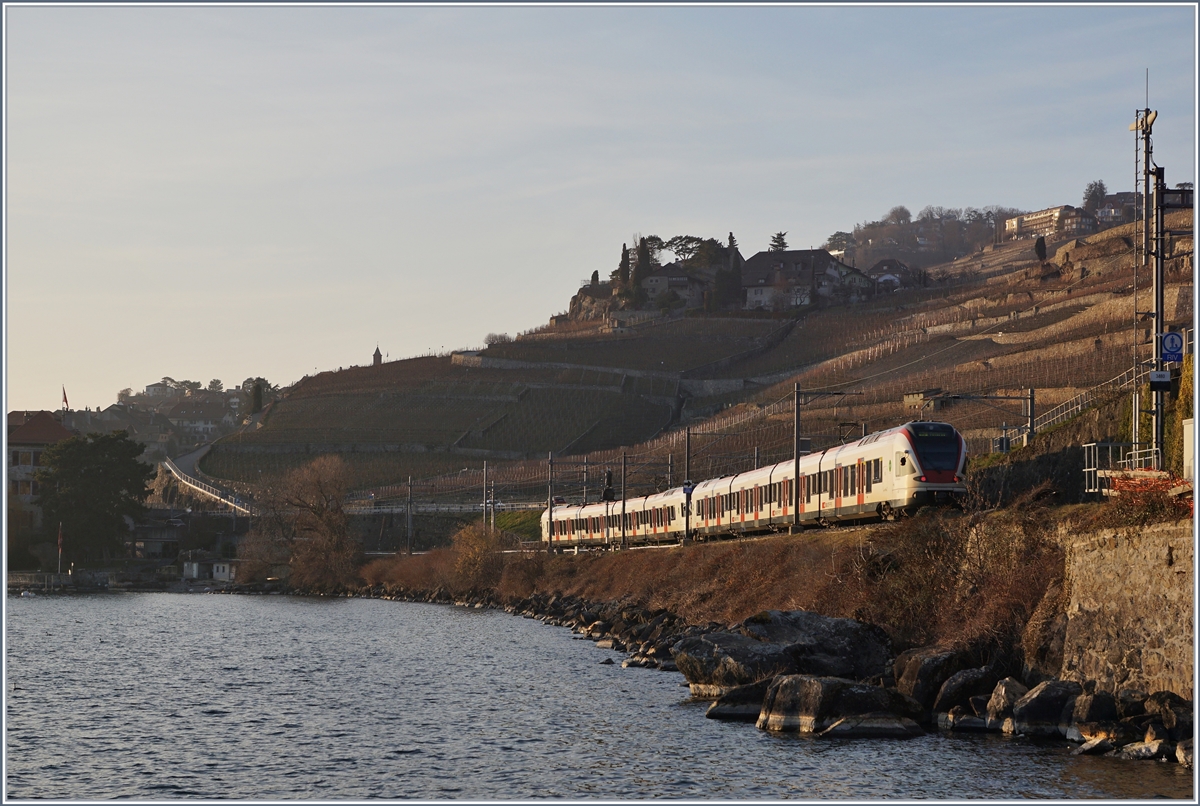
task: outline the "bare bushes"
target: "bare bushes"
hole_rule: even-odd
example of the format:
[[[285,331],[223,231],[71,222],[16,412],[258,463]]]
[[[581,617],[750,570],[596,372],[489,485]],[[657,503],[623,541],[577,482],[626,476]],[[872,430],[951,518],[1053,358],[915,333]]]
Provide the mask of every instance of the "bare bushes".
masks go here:
[[[540,556],[535,560],[529,555],[503,553],[517,544],[513,537],[502,532],[490,530],[481,524],[471,524],[453,535],[451,548],[436,549],[419,555],[394,557],[372,561],[361,569],[361,575],[369,585],[382,585],[414,591],[434,591],[441,589],[456,595],[493,590],[497,592],[508,590],[516,598],[529,595],[540,572]]]
[[[958,512],[925,510],[913,518],[892,524],[874,541],[876,554],[870,563],[861,564],[855,569],[865,596],[856,616],[886,627],[898,645],[947,644],[987,652],[1009,652],[1049,586],[1062,576],[1064,556],[1051,534],[1054,520],[1047,509],[1037,504],[1037,490],[1011,508],[985,517],[969,517]]]
[[[472,524],[456,533],[452,540],[452,549],[455,555],[454,568],[459,586],[465,590],[477,591],[493,587],[499,582],[504,569],[504,555],[500,553],[502,548],[501,533],[491,530],[481,524]]]
[[[394,557],[374,560],[362,568],[360,573],[369,585],[382,585],[409,590],[435,590],[439,588],[451,588],[455,583],[455,552],[448,548],[439,548],[420,555]]]

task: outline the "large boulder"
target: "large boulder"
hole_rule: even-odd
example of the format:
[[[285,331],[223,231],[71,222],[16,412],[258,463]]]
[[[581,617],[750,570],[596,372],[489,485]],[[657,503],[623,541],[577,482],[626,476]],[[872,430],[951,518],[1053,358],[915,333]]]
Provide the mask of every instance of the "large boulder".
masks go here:
[[[1118,718],[1123,719],[1130,717],[1139,716],[1145,713],[1145,702],[1149,696],[1146,691],[1125,688],[1117,692],[1116,701],[1118,712]]]
[[[754,683],[736,687],[731,689],[717,699],[706,711],[706,718],[727,721],[756,722],[760,714],[766,693],[771,683],[771,679],[767,679]]]
[[[673,645],[671,654],[678,669],[689,683],[693,698],[716,699],[733,688],[794,671],[794,658],[786,645],[763,642],[740,634],[720,632],[684,638]]]
[[[951,675],[942,685],[933,702],[932,709],[934,713],[947,713],[957,706],[961,706],[974,716],[976,711],[971,704],[971,698],[993,692],[998,681],[994,672],[986,667],[962,670]]]
[[[925,710],[931,709],[938,694],[944,683],[963,667],[963,657],[960,652],[944,647],[930,646],[908,650],[896,658],[894,669],[897,690],[919,702]]]
[[[1144,702],[1146,713],[1157,715],[1168,731],[1171,740],[1176,742],[1193,737],[1194,707],[1192,702],[1168,691],[1160,691],[1150,695]]]
[[[1073,717],[1075,723],[1115,722],[1119,719],[1116,698],[1108,691],[1098,690],[1093,693],[1084,693],[1076,698]]]
[[[997,684],[987,705],[988,720],[999,723],[1012,716],[1014,706],[1019,699],[1028,693],[1029,689],[1019,681],[1014,678],[1009,677],[1002,680]]]
[[[1005,732],[1035,736],[1061,735],[1064,731],[1064,717],[1068,720],[1073,713],[1074,701],[1082,692],[1081,684],[1073,681],[1047,680],[1036,686],[1014,703],[1012,720],[1005,722]]]
[[[797,660],[797,673],[826,676],[839,676],[857,680],[866,680],[883,676],[891,658],[891,641],[880,627],[852,619],[829,617],[803,610],[788,611],[768,610],[757,614],[732,627],[733,631],[761,641],[788,645]]]
[[[878,627],[849,619],[830,618],[805,611],[764,611],[732,627],[730,631],[714,632],[683,638],[670,648],[675,664],[688,681],[693,696],[699,698],[718,698],[734,687],[751,684],[783,673],[862,680],[881,678],[886,671],[890,653],[890,640]]]
[[[894,690],[844,679],[803,675],[782,675],[775,678],[767,689],[756,726],[764,730],[784,732],[821,733],[843,718],[869,714],[886,713],[912,720],[920,717],[922,710],[918,704]]]

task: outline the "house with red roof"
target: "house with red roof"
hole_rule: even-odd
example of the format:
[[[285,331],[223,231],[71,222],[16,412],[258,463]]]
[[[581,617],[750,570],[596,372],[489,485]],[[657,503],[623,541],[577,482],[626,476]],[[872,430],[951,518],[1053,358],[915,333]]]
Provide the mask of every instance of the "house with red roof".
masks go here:
[[[45,411],[33,412],[10,412],[8,416],[8,473],[10,509],[18,521],[13,525],[35,530],[42,527],[42,511],[35,502],[38,494],[37,483],[32,476],[42,464],[41,457],[45,449],[75,435],[64,427],[54,413]]]

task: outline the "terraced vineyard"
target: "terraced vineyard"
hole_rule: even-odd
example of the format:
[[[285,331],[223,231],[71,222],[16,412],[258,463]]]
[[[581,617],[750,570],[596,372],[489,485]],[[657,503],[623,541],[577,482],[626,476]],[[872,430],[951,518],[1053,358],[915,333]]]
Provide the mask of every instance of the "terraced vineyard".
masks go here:
[[[619,469],[624,452],[629,492],[652,490],[683,478],[683,425],[693,428],[692,476],[700,479],[790,457],[793,437],[790,398],[794,382],[808,392],[850,392],[806,399],[801,415],[803,432],[817,449],[859,433],[926,416],[949,421],[969,436],[972,452],[985,451],[1002,426],[1024,423],[1021,401],[959,401],[912,409],[903,404],[904,393],[937,388],[954,393],[1019,397],[1034,387],[1039,412],[1118,375],[1150,354],[1145,325],[1134,327],[1133,252],[1128,233],[1117,229],[1065,247],[1054,267],[1035,261],[1029,243],[1012,244],[953,263],[943,283],[875,298],[860,305],[809,310],[797,323],[768,318],[682,318],[605,336],[575,329],[492,346],[480,355],[520,363],[478,367],[456,365],[447,357],[428,357],[330,372],[303,379],[269,410],[262,428],[222,440],[201,464],[213,476],[255,484],[325,452],[338,452],[351,464],[357,486],[374,489],[381,499],[407,491],[399,485],[413,475],[423,496],[479,496],[484,460],[500,497],[526,501],[546,496],[546,453],[556,454],[556,473],[565,494],[581,497],[586,479],[593,496],[602,471]],[[1176,238],[1168,250],[1167,324],[1191,326],[1192,240]],[[1190,224],[1190,217],[1169,222],[1174,230]],[[1140,308],[1148,293],[1142,276]]]

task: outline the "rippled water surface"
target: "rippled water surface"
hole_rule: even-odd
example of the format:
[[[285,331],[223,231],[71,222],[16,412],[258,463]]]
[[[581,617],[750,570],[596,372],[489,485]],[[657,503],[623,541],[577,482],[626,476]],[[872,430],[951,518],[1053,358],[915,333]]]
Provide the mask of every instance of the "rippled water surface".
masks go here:
[[[7,793],[10,798],[345,798],[500,799],[517,798],[953,798],[984,797],[1191,798],[1192,775],[1178,765],[1068,756],[1064,747],[989,737],[952,738],[936,735],[905,741],[825,741],[769,735],[750,726],[705,720],[706,704],[690,702],[680,674],[619,667],[620,655],[573,638],[568,630],[497,612],[384,601],[155,594],[101,594],[7,599]]]

